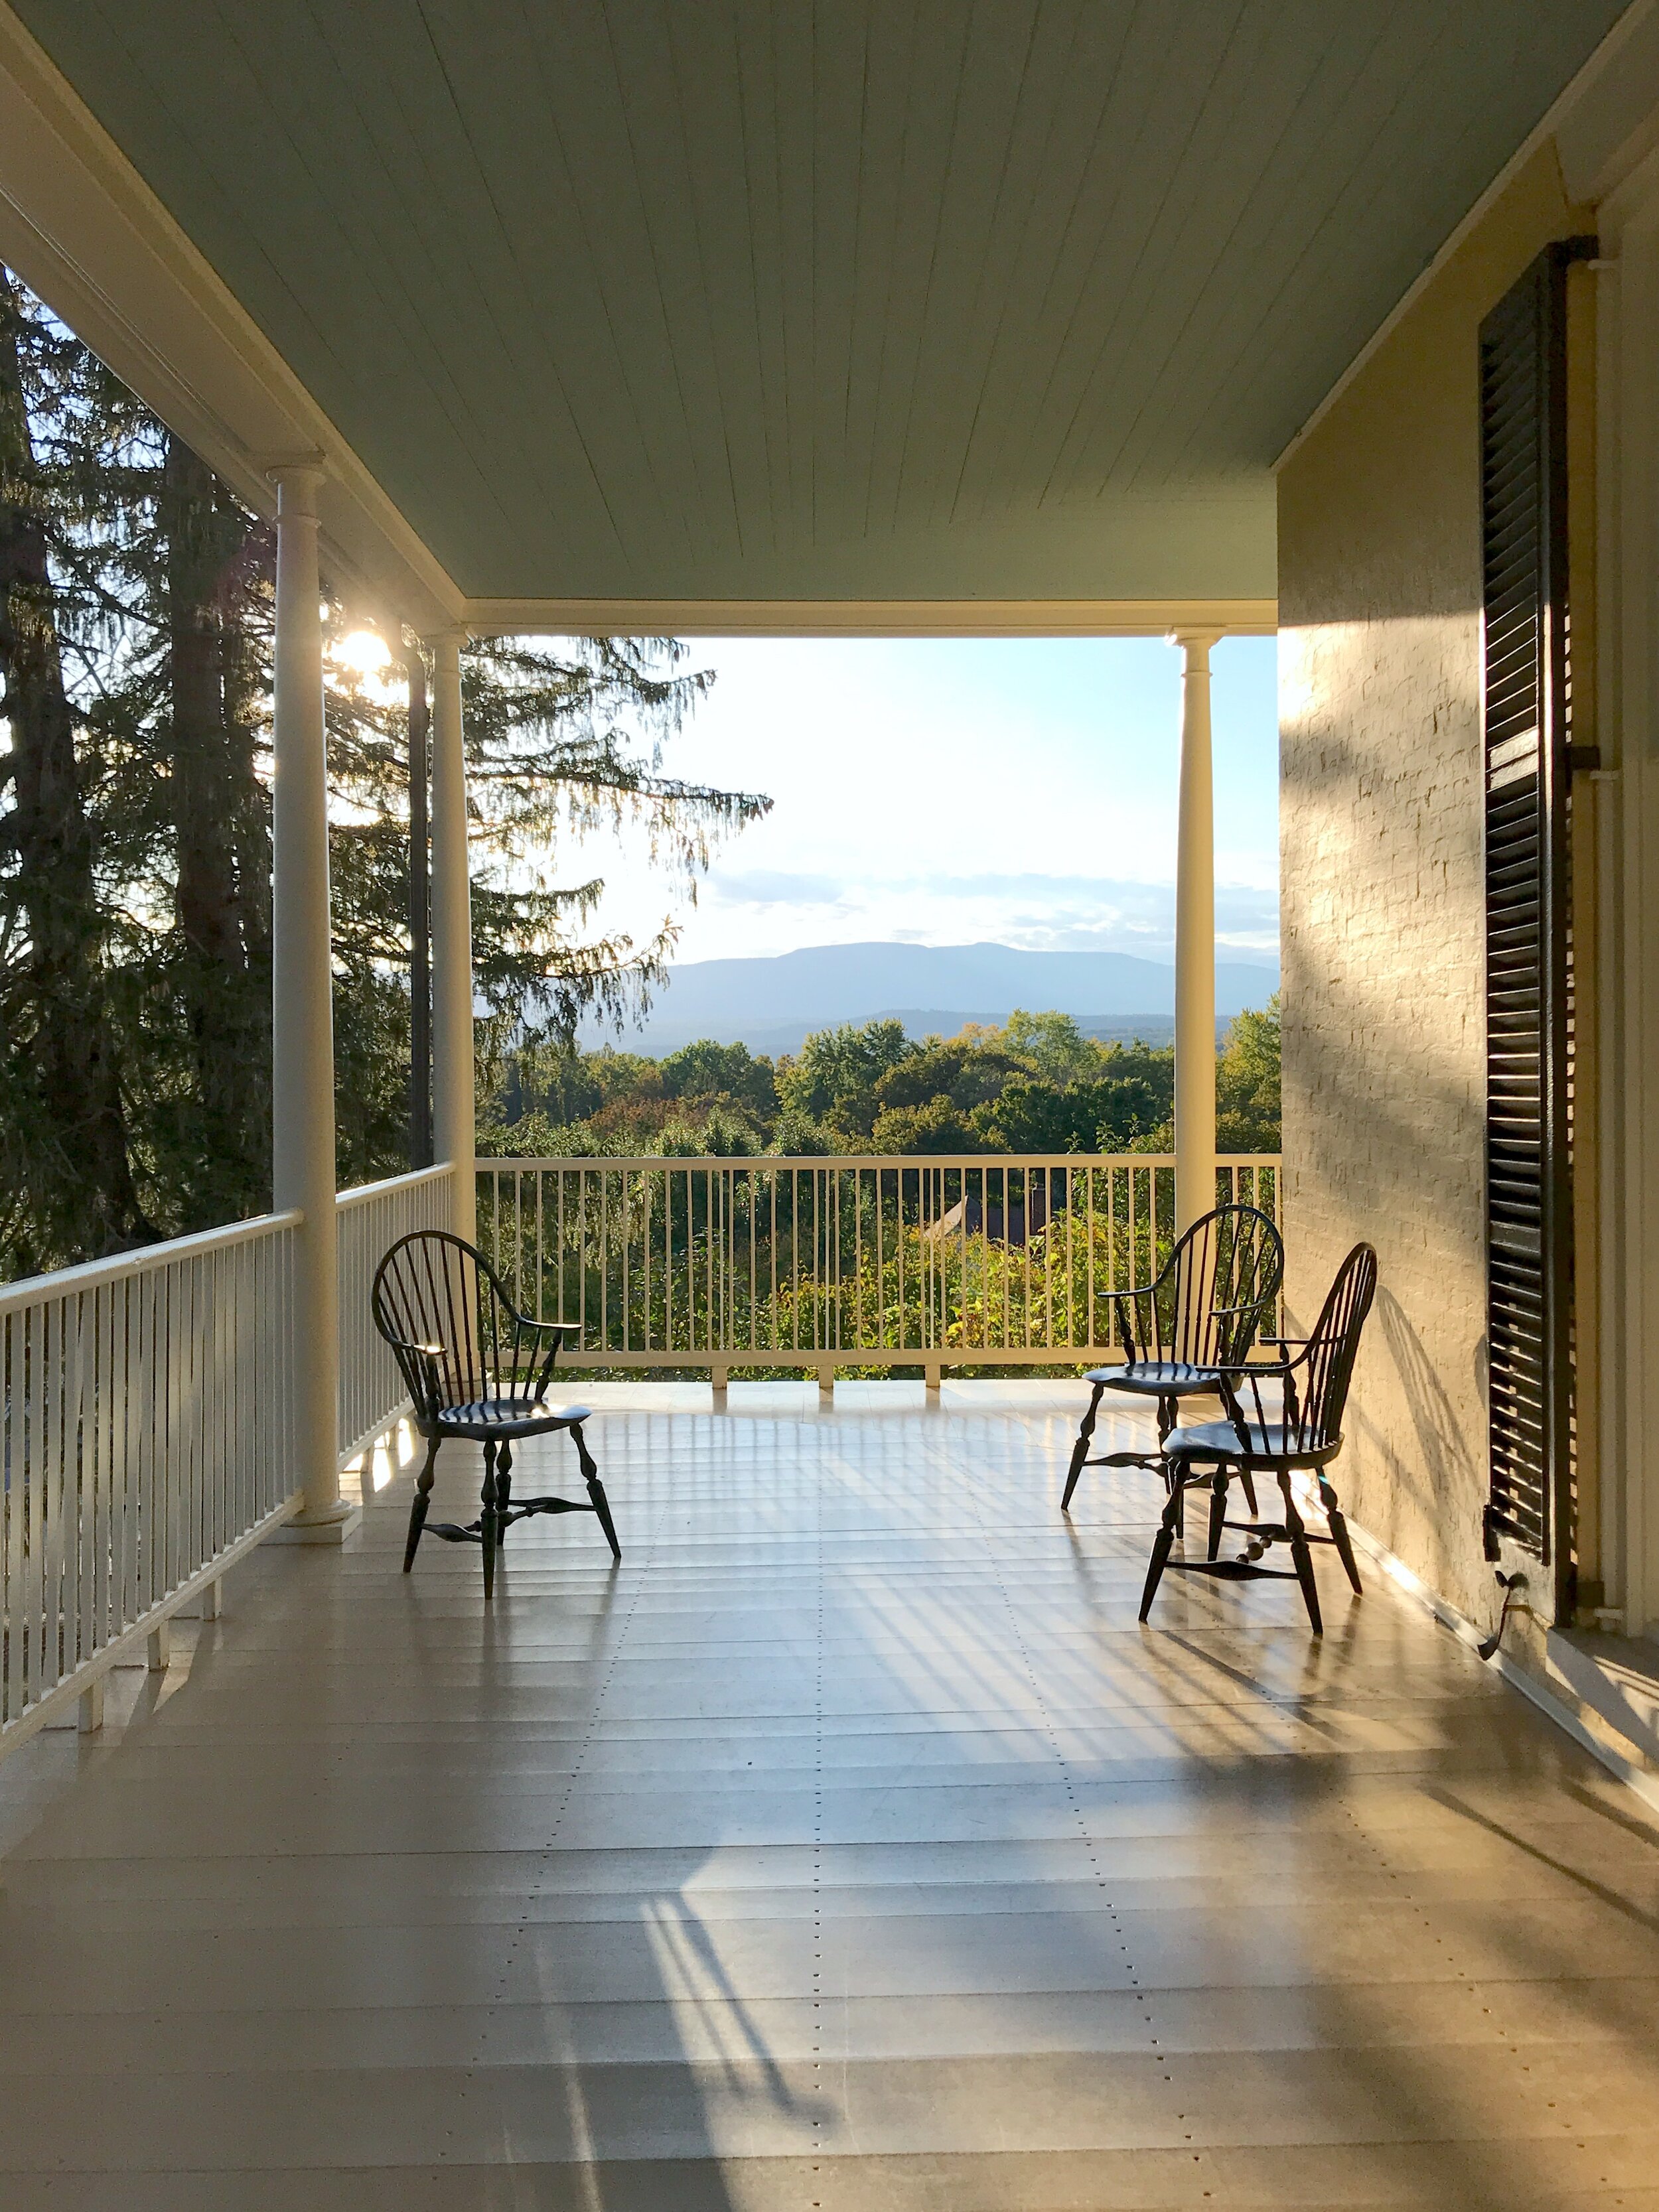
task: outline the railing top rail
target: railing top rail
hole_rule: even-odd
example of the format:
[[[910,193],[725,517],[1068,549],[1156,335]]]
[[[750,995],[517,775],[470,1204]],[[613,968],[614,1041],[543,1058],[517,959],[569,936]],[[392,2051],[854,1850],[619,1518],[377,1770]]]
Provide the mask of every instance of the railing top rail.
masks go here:
[[[138,1248],[132,1251],[21,1279],[0,1286],[0,1316],[45,1301],[80,1294],[301,1225],[304,1215],[296,1208]]]
[[[413,1170],[337,1193],[337,1212],[344,1212],[388,1194],[410,1191],[453,1175],[454,1162],[443,1161],[424,1169]]]
[[[954,1169],[1002,1168],[1075,1169],[1102,1166],[1166,1169],[1175,1166],[1174,1154],[1152,1153],[1082,1154],[991,1153],[954,1155],[928,1153],[907,1155],[784,1156],[762,1155],[684,1156],[673,1155],[562,1155],[543,1158],[479,1157],[479,1172],[527,1172],[558,1170],[603,1169],[621,1170],[725,1169],[728,1170],[915,1169],[924,1166]],[[1217,1155],[1218,1168],[1277,1168],[1282,1156],[1277,1153]]]

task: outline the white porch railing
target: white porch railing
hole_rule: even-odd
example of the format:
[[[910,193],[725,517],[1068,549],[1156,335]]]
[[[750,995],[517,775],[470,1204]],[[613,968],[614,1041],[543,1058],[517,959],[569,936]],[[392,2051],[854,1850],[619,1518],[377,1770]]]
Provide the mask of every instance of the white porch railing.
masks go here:
[[[1111,1358],[1109,1293],[1145,1275],[1173,1233],[1173,1162],[1165,1158],[500,1160],[481,1167],[480,1236],[529,1312],[582,1322],[578,1362],[618,1368],[741,1367],[832,1373],[837,1365],[1060,1365]],[[0,1288],[0,1754],[78,1696],[92,1700],[103,1677],[299,1507],[290,1422],[295,1370],[294,1264],[301,1216],[289,1212]],[[398,1236],[451,1219],[453,1170],[443,1166],[341,1194],[337,1201],[341,1344],[338,1434],[343,1459],[385,1427],[403,1405],[402,1382],[374,1334],[368,1301],[374,1267]],[[1217,1191],[1279,1213],[1279,1161],[1264,1157],[1221,1162]]]
[[[394,1359],[373,1326],[369,1303],[374,1274],[387,1249],[401,1237],[420,1229],[449,1229],[453,1219],[453,1170],[448,1163],[342,1193],[337,1200],[339,1345],[337,1434],[342,1461],[352,1456],[378,1436],[405,1402],[405,1389]]]
[[[235,1560],[299,1510],[291,1423],[295,1358],[293,1262],[301,1214],[288,1212],[0,1288],[0,1754],[81,1697],[95,1700],[106,1670],[164,1635],[167,1621],[210,1589]],[[450,1224],[453,1171],[447,1165],[339,1194],[337,1216],[341,1341],[338,1431],[343,1460],[384,1429],[404,1402],[402,1381],[373,1329],[368,1303],[374,1270],[387,1245],[411,1229]]]
[[[506,1159],[479,1163],[479,1235],[520,1304],[535,1318],[580,1321],[583,1333],[568,1354],[577,1364],[626,1369],[708,1367],[719,1381],[732,1366],[831,1372],[836,1365],[922,1365],[932,1378],[941,1365],[1054,1366],[1115,1358],[1110,1293],[1146,1276],[1174,1237],[1174,1159],[1167,1156],[1064,1157]],[[1279,1158],[1239,1156],[1218,1163],[1218,1200],[1252,1202],[1279,1218]]]
[[[298,1214],[277,1214],[0,1288],[0,1446],[4,1480],[0,1553],[0,1749],[35,1728],[100,1680],[103,1671],[291,1511],[292,1258]]]

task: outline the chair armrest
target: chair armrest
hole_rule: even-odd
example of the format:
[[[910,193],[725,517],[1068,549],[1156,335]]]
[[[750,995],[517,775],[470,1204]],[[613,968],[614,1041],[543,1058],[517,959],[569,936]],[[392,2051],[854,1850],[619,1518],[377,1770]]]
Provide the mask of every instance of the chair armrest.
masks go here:
[[[396,1338],[383,1331],[383,1338],[417,1393],[423,1387],[436,1397],[441,1389],[443,1362],[447,1357],[447,1347],[441,1344],[418,1343]],[[416,1383],[416,1377],[424,1377],[423,1382]]]
[[[1255,1381],[1287,1376],[1304,1364],[1304,1356],[1292,1359],[1246,1363],[1219,1365],[1207,1370],[1223,1377],[1243,1376]]]
[[[521,1367],[520,1347],[515,1344],[513,1363],[514,1392],[518,1388],[517,1377],[521,1374],[528,1376],[528,1389],[537,1395],[550,1387],[560,1346],[556,1340],[544,1348],[523,1346],[523,1364]],[[578,1322],[543,1322],[532,1320],[509,1308],[518,1328],[525,1334],[532,1333],[553,1338],[581,1333],[582,1324]]]
[[[382,1332],[385,1341],[394,1352],[400,1352],[429,1358],[441,1358],[446,1355],[447,1347],[440,1343],[417,1343],[393,1337]]]

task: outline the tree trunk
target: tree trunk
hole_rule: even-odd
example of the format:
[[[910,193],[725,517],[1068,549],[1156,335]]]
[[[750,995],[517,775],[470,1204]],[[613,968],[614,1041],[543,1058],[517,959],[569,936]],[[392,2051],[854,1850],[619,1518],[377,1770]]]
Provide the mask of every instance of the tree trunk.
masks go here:
[[[158,520],[165,548],[171,714],[170,780],[175,834],[175,899],[180,950],[176,975],[201,1115],[189,1194],[191,1216],[204,1224],[252,1212],[269,1202],[269,981],[262,910],[267,894],[258,868],[262,795],[254,770],[254,741],[245,719],[240,569],[250,532],[249,520],[190,448],[171,435],[166,444]]]
[[[243,945],[233,842],[232,793],[222,657],[220,585],[237,546],[227,538],[211,471],[186,445],[168,437],[162,474],[161,521],[167,552],[169,671],[173,721],[172,775],[177,837],[176,913],[185,945],[206,963],[242,967]],[[210,1023],[213,1009],[203,1005],[199,1013]]]
[[[139,1204],[132,1174],[103,965],[106,927],[94,878],[95,836],[82,786],[74,715],[64,687],[44,520],[45,490],[32,436],[23,373],[21,304],[11,277],[0,270],[0,658],[13,744],[4,767],[13,804],[0,823],[0,846],[14,872],[1,891],[22,940],[10,974],[7,1047],[33,1111],[13,1169],[27,1177],[20,1241],[37,1265],[59,1264],[126,1248],[155,1236]]]

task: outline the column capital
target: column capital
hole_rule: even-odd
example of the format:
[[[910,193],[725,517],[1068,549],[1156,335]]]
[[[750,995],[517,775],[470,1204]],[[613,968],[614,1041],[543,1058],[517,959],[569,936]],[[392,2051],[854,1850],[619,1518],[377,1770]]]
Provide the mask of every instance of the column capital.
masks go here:
[[[470,626],[465,623],[452,623],[427,629],[421,634],[422,645],[435,653],[440,648],[453,648],[457,653],[471,641],[471,632]]]
[[[326,477],[325,457],[320,451],[313,451],[270,457],[264,464],[264,473],[291,501],[295,494],[313,495]]]
[[[1228,634],[1224,629],[1172,628],[1166,635],[1166,641],[1189,653],[1199,651],[1207,653],[1210,648],[1223,640]]]

